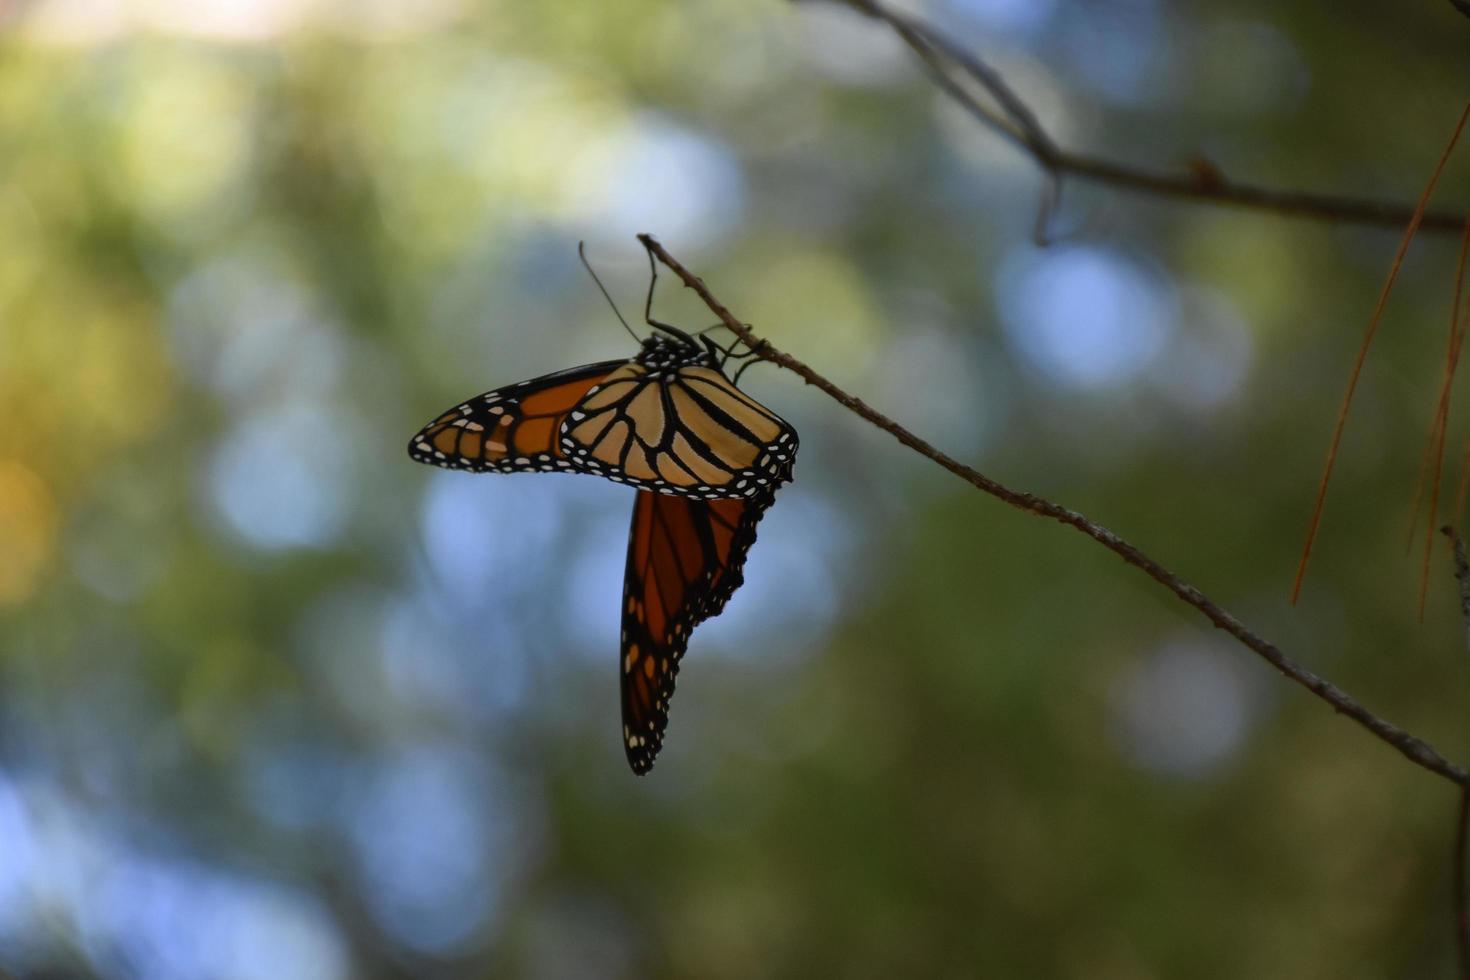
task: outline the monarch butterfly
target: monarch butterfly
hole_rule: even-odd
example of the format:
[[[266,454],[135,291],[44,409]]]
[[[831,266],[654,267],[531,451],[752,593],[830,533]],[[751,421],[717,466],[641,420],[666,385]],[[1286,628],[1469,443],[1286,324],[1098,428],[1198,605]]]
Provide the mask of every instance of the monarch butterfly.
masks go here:
[[[698,338],[650,317],[656,271],[650,283],[644,318],[654,330],[633,358],[575,367],[481,394],[437,416],[410,440],[407,451],[413,460],[446,468],[485,472],[561,471],[594,474],[639,488],[634,504],[623,596],[620,671],[624,748],[636,774],[648,773],[660,748],[679,663],[695,625],[717,614],[743,581],[743,566],[759,521],[778,487],[790,480],[799,441],[792,426],[740,390],[723,369],[734,355],[703,335]]]

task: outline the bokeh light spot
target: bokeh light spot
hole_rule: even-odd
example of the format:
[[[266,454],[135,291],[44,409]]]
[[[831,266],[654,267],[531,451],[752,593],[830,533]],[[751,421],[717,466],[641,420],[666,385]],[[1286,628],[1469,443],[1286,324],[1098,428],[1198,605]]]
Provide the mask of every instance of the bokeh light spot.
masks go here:
[[[520,591],[539,587],[558,527],[558,508],[554,499],[555,483],[568,479],[560,474],[476,480],[467,473],[437,473],[431,482],[422,509],[422,531],[425,548],[437,582],[447,597],[458,599],[466,608],[478,609],[492,596],[502,603],[513,602]]]
[[[1140,767],[1171,777],[1206,777],[1229,760],[1245,742],[1256,716],[1257,691],[1228,652],[1212,645],[1192,640],[1166,643],[1132,666],[1113,686],[1111,701],[1116,737],[1123,751]]]
[[[1099,388],[1128,383],[1147,370],[1170,335],[1173,300],[1166,285],[1134,263],[1113,252],[1092,246],[1039,253],[1029,250],[1003,262],[997,274],[998,305],[1011,343],[1049,380],[1064,387]]]
[[[133,101],[125,116],[116,174],[122,192],[129,196],[143,213],[169,231],[187,233],[214,227],[222,216],[235,214],[242,203],[239,185],[248,173],[251,132],[250,90],[243,77],[231,74],[221,59],[175,56],[149,58],[146,71],[134,75],[128,94]],[[219,2],[189,6],[223,12]],[[264,4],[236,3],[228,6],[261,8]]]
[[[737,160],[720,142],[657,117],[641,115],[580,154],[570,179],[580,189],[582,218],[596,225],[599,236],[625,242],[635,234],[652,229],[687,249],[701,247],[723,236],[739,222],[744,195],[743,177]]]
[[[188,980],[206,976],[229,980],[332,980],[348,976],[346,954],[331,920],[313,899],[285,887],[201,868],[182,862],[127,854],[102,875],[95,899],[93,942],[104,962],[115,957],[153,980]]]
[[[401,749],[378,767],[345,814],[369,905],[383,930],[412,948],[444,954],[470,941],[499,908],[507,882],[534,857],[536,849],[526,830],[533,809],[511,795],[507,784],[488,778],[482,761],[455,747],[427,743]]]
[[[56,546],[57,522],[56,504],[51,492],[39,476],[18,461],[0,459],[0,536],[4,557],[0,562],[0,605],[17,604],[31,597],[37,589],[43,573],[53,558]]]
[[[1058,6],[1057,0],[946,0],[943,6],[963,20],[969,21],[989,31],[1000,32],[1023,36],[1030,36],[1047,27]]]
[[[215,504],[231,530],[256,548],[271,549],[327,545],[337,537],[346,522],[351,482],[348,473],[350,459],[344,436],[352,427],[316,406],[301,402],[254,415],[236,427],[219,447],[209,470],[209,485]]]

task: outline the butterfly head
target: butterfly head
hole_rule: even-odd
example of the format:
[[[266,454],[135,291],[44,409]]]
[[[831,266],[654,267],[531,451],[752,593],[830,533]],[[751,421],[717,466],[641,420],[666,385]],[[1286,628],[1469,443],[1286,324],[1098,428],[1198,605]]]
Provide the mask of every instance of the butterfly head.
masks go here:
[[[636,359],[638,363],[652,370],[671,369],[694,365],[714,366],[716,362],[713,353],[690,338],[656,332],[642,341],[642,347]]]

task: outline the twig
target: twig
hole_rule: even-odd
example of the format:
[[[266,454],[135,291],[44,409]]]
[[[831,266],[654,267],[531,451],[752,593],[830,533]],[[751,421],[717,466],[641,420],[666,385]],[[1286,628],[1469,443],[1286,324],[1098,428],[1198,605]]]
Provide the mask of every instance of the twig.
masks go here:
[[[759,357],[791,371],[867,421],[893,435],[897,440],[981,490],[1019,509],[1058,521],[1083,533],[1150,576],[1290,678],[1420,766],[1462,786],[1470,787],[1470,773],[1445,759],[1428,743],[1371,713],[1349,694],[1288,658],[1279,648],[1255,634],[1235,617],[1122,538],[1079,513],[1038,496],[1010,488],[957,461],[840,388],[797,359],[760,338],[713,296],[706,285],[675,259],[651,235],[640,234],[640,242],[702,299],[706,306]]]
[[[976,119],[1027,153],[1054,181],[1067,175],[1149,195],[1250,209],[1318,220],[1400,228],[1410,221],[1416,209],[1404,203],[1277,189],[1226,181],[1216,170],[1208,178],[1198,173],[1158,171],[1063,149],[1053,140],[1024,101],[1006,83],[998,71],[937,28],[920,19],[898,13],[878,0],[835,0],[888,25],[921,60],[936,84]],[[1463,212],[1437,210],[1423,214],[1422,230],[1440,233],[1459,231]],[[999,105],[999,112],[983,104],[953,77],[955,70],[971,78]],[[1459,10],[1470,13],[1470,0],[1451,0]]]
[[[1470,0],[1450,0],[1450,2],[1455,9],[1466,16],[1470,18]]]

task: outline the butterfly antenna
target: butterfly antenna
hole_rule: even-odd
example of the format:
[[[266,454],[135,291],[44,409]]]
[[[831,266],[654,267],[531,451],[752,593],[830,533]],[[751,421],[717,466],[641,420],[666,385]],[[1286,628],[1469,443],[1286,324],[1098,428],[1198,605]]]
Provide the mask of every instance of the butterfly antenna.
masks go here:
[[[636,334],[621,313],[604,285],[590,264],[585,254],[585,241],[578,241],[578,252],[580,260],[615,314],[619,321],[634,340],[641,343],[642,339]]]

